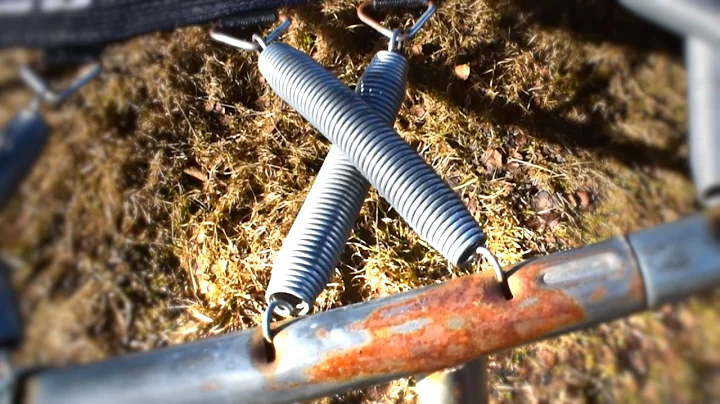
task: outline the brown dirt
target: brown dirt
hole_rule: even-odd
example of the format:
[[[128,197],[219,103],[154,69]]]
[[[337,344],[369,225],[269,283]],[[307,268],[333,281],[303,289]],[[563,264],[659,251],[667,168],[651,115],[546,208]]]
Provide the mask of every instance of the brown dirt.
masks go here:
[[[27,340],[17,359],[23,363],[68,364],[171,344],[258,325],[271,264],[329,147],[311,127],[267,88],[256,68],[257,56],[211,44],[202,27],[145,36],[109,48],[103,57],[105,72],[64,108],[46,113],[55,131],[50,145],[18,196],[2,214],[2,255],[12,264],[27,323]],[[395,128],[456,188],[489,235],[489,245],[504,264],[591,242],[677,218],[695,209],[686,167],[685,81],[679,40],[604,1],[446,0],[439,13],[412,43],[409,91]],[[489,360],[493,401],[706,401],[719,398],[720,341],[718,299],[711,296],[491,356]],[[450,268],[372,191],[335,277],[315,307],[321,310],[399,292],[472,272]],[[310,54],[351,86],[386,40],[357,21],[353,3],[334,0],[290,12],[295,22],[285,41]],[[0,80],[0,121],[4,122],[29,99],[12,72],[27,54],[4,51]],[[412,402],[416,399],[413,379],[325,400],[329,402]],[[392,17],[388,23],[402,24],[406,17]]]

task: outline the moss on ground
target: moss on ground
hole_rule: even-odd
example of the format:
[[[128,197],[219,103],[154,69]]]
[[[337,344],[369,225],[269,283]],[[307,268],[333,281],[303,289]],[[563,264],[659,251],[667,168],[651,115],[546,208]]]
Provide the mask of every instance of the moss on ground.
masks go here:
[[[109,48],[103,56],[104,74],[63,109],[48,112],[55,134],[43,158],[9,208],[3,212],[2,251],[12,264],[28,324],[27,343],[17,358],[28,363],[71,363],[186,341],[257,325],[264,307],[263,295],[272,262],[328,150],[328,144],[302,119],[267,88],[256,68],[257,56],[212,44],[202,27],[145,36]],[[676,218],[695,210],[686,167],[685,81],[678,40],[605,1],[446,0],[437,15],[406,49],[411,62],[410,83],[396,129],[454,186],[488,233],[490,246],[504,264],[593,242]],[[716,381],[720,364],[717,299],[711,296],[491,356],[489,364],[493,401],[704,401],[720,397]],[[334,280],[318,301],[315,310],[324,310],[466,275],[474,269],[454,269],[424,244],[375,192],[371,191]],[[357,20],[353,2],[332,0],[290,12],[295,22],[284,40],[313,56],[351,86],[375,53],[386,46],[385,40]],[[5,121],[28,99],[12,72],[28,55],[21,52],[5,52],[0,81],[0,120]],[[325,402],[413,402],[415,381],[409,379],[331,399]],[[392,16],[387,23],[407,24],[407,17]]]

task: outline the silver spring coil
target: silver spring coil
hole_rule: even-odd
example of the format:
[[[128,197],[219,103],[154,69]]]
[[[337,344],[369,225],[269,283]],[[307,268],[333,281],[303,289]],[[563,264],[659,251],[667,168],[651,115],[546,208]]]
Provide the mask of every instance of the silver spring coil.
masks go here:
[[[261,53],[259,59],[259,69],[273,90],[343,152],[347,158],[424,240],[455,265],[465,265],[473,261],[477,249],[485,244],[485,235],[460,198],[406,141],[402,139],[385,120],[375,112],[358,96],[333,75],[307,55],[283,43],[271,43]]]
[[[276,314],[285,317],[309,314],[317,298],[330,280],[334,270],[337,266],[370,187],[370,185],[336,146],[332,146],[275,260],[270,281],[265,296],[268,306],[272,305]],[[407,59],[399,52],[381,51],[375,56],[358,82],[355,92],[387,123],[392,125],[404,99],[408,68]]]

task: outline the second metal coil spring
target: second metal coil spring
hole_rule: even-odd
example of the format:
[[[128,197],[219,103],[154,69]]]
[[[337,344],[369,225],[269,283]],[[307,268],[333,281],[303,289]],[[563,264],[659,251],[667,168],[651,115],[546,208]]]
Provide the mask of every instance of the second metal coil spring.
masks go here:
[[[478,247],[485,243],[485,235],[460,198],[410,146],[372,109],[333,75],[307,55],[285,44],[273,42],[262,52],[259,59],[259,69],[275,92],[296,110],[343,152],[348,159],[423,239],[455,265],[464,265],[472,260]]]
[[[332,146],[295,221],[274,262],[271,279],[265,295],[268,304],[276,302],[275,313],[284,317],[308,314],[315,301],[330,280],[338,263],[369,189],[370,185],[336,146]],[[397,52],[381,51],[373,59],[358,83],[356,91],[368,105],[382,117],[385,122],[392,125],[404,99],[408,68],[407,58]]]

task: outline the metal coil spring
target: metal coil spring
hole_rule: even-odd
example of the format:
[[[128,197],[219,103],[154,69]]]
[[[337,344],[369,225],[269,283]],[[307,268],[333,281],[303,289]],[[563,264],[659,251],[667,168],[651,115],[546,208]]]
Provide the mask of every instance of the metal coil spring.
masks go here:
[[[271,43],[262,52],[259,59],[260,71],[274,91],[341,150],[348,159],[423,239],[455,265],[465,265],[472,261],[478,248],[484,244],[485,236],[481,229],[459,197],[418,154],[392,128],[357,95],[323,67],[301,52],[283,43]]]
[[[370,185],[336,146],[332,146],[318,175],[274,262],[271,278],[265,296],[270,310],[284,317],[308,314],[315,301],[330,280],[354,226],[369,189]],[[373,59],[358,83],[355,91],[387,123],[392,125],[404,99],[408,68],[407,58],[397,52],[381,51]]]

